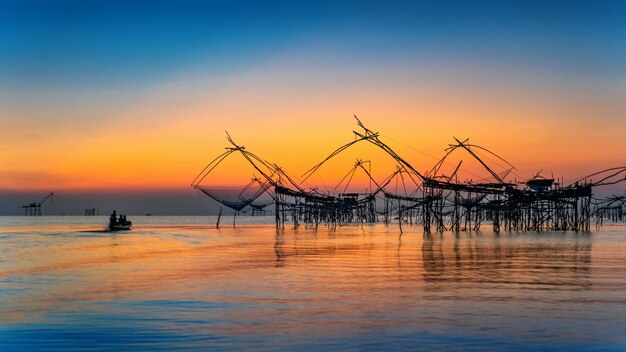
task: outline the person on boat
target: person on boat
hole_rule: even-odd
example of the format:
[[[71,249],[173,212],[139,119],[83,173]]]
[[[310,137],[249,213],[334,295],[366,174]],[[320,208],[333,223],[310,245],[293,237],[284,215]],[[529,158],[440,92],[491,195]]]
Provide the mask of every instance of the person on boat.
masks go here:
[[[119,224],[123,226],[127,225],[126,219],[125,215],[121,214],[119,217]]]
[[[114,225],[117,224],[117,217],[116,210],[114,210],[110,217],[110,225]]]

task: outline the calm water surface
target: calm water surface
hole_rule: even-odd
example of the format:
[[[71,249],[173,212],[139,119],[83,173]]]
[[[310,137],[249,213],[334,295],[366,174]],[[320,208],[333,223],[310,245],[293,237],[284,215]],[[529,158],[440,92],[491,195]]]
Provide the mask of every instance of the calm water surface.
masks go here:
[[[626,227],[614,225],[589,233],[572,232],[516,233],[447,233],[424,236],[417,227],[399,237],[397,227],[380,225],[276,231],[271,225],[272,218],[237,218],[238,228],[226,223],[219,231],[207,217],[132,217],[136,227],[130,232],[109,233],[102,231],[107,217],[0,217],[0,351],[46,350],[322,350],[530,350],[626,350]]]

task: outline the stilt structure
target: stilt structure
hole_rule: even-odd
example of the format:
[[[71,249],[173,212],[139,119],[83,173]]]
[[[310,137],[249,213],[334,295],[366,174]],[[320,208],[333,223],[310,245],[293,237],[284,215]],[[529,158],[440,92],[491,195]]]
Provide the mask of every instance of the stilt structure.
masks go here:
[[[333,227],[353,223],[372,223],[380,221],[386,224],[397,222],[403,232],[403,226],[419,224],[425,233],[449,231],[479,231],[483,223],[489,223],[494,231],[530,231],[563,230],[588,231],[593,218],[598,227],[605,221],[626,221],[626,196],[615,196],[605,199],[593,198],[593,188],[605,185],[614,185],[626,180],[626,167],[617,167],[597,172],[570,184],[537,175],[520,183],[505,180],[515,168],[512,164],[486,148],[456,138],[445,150],[444,156],[427,172],[418,172],[415,167],[380,139],[380,134],[369,129],[355,116],[359,131],[353,131],[355,139],[339,147],[301,176],[302,180],[297,182],[280,167],[259,157],[235,143],[227,132],[227,139],[232,146],[208,164],[191,185],[225,206],[238,212],[247,207],[252,209],[252,215],[258,215],[267,204],[253,202],[264,193],[270,196],[275,206],[276,228],[284,228],[286,223],[292,223],[295,228],[301,225],[317,226],[322,225]],[[396,163],[396,170],[387,178],[378,183],[371,173],[371,161],[358,160],[333,191],[321,191],[307,184],[307,180],[327,162],[353,146],[364,141],[381,150]],[[227,189],[201,183],[227,156],[240,154],[260,177],[253,177],[250,183],[242,187]],[[454,153],[468,155],[470,160],[480,165],[487,176],[477,182],[470,180],[461,181],[459,174],[464,160],[452,165],[447,159]],[[356,172],[363,172],[371,184],[365,193],[349,192],[348,187]],[[487,162],[504,165],[504,171],[496,172]],[[454,167],[451,172],[443,173],[443,164]]]
[[[47,205],[50,211],[48,215],[62,215],[62,207],[63,203],[60,198],[56,196],[52,191],[40,202],[35,202],[31,203],[21,206],[24,210],[24,216],[42,216],[42,206]]]

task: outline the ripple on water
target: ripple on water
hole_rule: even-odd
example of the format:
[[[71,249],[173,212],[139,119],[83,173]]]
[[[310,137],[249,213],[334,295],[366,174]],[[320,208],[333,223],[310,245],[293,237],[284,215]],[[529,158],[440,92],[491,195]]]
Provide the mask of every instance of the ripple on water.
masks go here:
[[[84,232],[98,230],[89,217],[72,218],[70,226],[61,224],[62,219],[52,218],[34,225],[18,218],[0,224],[0,350],[176,350],[195,349],[228,350],[246,349],[331,350],[377,349],[384,350],[418,349],[452,350],[625,350],[624,330],[626,311],[626,261],[626,228],[618,227],[587,233],[447,233],[424,236],[417,228],[399,237],[396,227],[383,225],[275,231],[270,225],[246,225],[236,229],[207,227],[205,218],[153,217],[135,220],[136,230],[123,233]]]

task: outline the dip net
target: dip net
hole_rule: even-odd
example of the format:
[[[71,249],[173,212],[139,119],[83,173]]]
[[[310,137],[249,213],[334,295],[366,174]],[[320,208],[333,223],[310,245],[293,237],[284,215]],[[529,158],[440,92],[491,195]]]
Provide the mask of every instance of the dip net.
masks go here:
[[[246,185],[242,186],[225,187],[205,186],[196,185],[196,188],[200,191],[221,204],[236,211],[240,211],[250,205],[270,188],[271,183],[267,181],[263,182],[258,179],[254,179]]]

